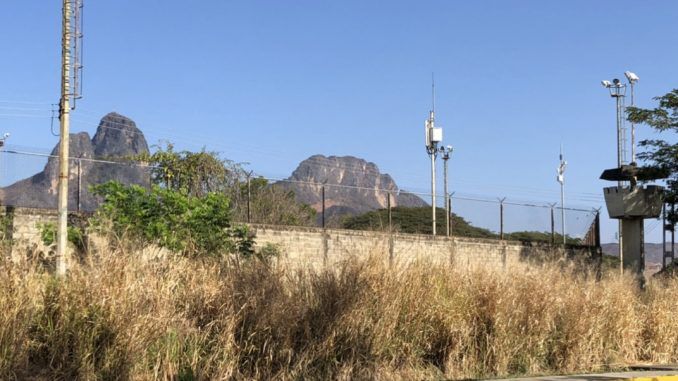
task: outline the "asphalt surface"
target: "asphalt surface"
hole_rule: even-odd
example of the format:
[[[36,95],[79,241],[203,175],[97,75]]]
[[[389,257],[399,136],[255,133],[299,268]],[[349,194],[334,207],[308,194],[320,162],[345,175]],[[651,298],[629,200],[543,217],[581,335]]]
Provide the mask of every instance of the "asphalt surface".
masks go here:
[[[656,366],[645,366],[631,367],[631,371],[588,374],[553,376],[528,377],[522,378],[513,378],[500,380],[496,379],[493,381],[580,381],[584,380],[601,381],[623,380],[646,381],[678,381],[678,365],[662,365]]]

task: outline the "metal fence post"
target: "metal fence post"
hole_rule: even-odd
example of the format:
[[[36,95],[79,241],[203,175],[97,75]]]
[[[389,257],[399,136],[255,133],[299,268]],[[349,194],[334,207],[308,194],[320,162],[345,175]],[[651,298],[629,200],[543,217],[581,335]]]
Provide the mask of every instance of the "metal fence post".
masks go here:
[[[595,221],[595,233],[594,244],[596,248],[601,248],[601,243],[600,222],[600,210],[598,209],[596,210]]]
[[[247,179],[247,198],[246,202],[247,208],[247,222],[251,224],[251,183],[250,174],[248,174]]]
[[[325,217],[326,208],[325,207],[325,184],[323,184],[321,189],[322,205],[322,215],[321,220],[322,224],[322,228],[325,229],[326,224]]]
[[[388,218],[388,226],[389,232],[392,232],[392,215],[391,196],[391,192],[388,192],[387,194],[387,198]]]
[[[555,243],[555,227],[554,208],[555,204],[550,204],[550,213],[551,233],[551,245],[554,245]]]
[[[77,211],[80,212],[81,210],[81,200],[82,190],[81,192],[82,186],[82,165],[81,167],[82,159],[78,158],[77,172],[78,176],[77,191]]]
[[[449,238],[452,234],[452,194],[448,195],[448,203],[447,207],[448,211],[447,222],[447,235]]]
[[[504,202],[506,198],[505,196],[504,198],[500,199],[500,240],[504,240]]]

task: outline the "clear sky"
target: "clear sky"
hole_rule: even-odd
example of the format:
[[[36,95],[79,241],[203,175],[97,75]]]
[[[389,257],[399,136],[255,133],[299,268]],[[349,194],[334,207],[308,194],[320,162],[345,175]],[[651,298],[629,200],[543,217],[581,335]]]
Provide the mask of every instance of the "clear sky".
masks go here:
[[[300,161],[313,154],[354,155],[374,162],[403,188],[419,191],[429,190],[429,162],[423,146],[423,123],[430,108],[431,72],[435,72],[437,121],[444,129],[444,141],[456,147],[451,162],[451,188],[459,194],[545,202],[559,202],[559,186],[555,179],[559,145],[563,143],[568,164],[566,175],[566,204],[586,208],[603,206],[601,187],[609,185],[597,179],[603,169],[616,165],[614,102],[600,85],[601,79],[623,78],[624,70],[632,70],[641,77],[635,96],[640,106],[652,106],[651,98],[678,87],[678,1],[332,1],[263,1],[85,0],[84,96],[73,115],[73,131],[95,131],[98,119],[111,110],[133,118],[152,144],[166,138],[182,148],[215,150],[232,160],[250,163],[250,168],[263,175],[286,178]],[[4,3],[0,23],[4,38],[0,71],[0,130],[11,132],[10,145],[50,149],[58,140],[50,132],[50,104],[58,101],[60,53],[60,1],[25,0]],[[603,241],[612,241],[615,233],[608,222],[603,231]],[[640,138],[654,135],[644,126],[637,131]]]

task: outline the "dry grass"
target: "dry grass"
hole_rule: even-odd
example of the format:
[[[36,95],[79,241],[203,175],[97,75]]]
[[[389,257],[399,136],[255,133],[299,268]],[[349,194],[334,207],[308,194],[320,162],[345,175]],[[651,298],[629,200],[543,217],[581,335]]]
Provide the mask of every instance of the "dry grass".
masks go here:
[[[0,379],[136,379],[140,380],[275,379],[415,379],[470,378],[528,374],[598,370],[641,361],[678,362],[678,320],[673,317],[678,296],[678,281],[651,282],[644,293],[637,292],[631,279],[609,275],[600,282],[570,269],[542,267],[510,272],[472,271],[423,263],[390,268],[379,261],[351,260],[328,272],[294,271],[255,261],[235,263],[226,259],[192,260],[185,259],[141,260],[138,255],[112,252],[73,269],[68,278],[60,280],[31,264],[0,263]]]

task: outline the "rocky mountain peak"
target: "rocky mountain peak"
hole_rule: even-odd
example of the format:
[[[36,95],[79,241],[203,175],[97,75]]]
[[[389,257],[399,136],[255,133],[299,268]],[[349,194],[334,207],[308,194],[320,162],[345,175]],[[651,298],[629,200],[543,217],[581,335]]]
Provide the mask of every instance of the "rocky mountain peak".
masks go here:
[[[145,137],[132,120],[117,113],[109,113],[102,118],[95,135],[91,140],[87,132],[69,134],[69,156],[73,158],[98,159],[115,159],[125,158],[149,152]],[[100,201],[90,192],[89,185],[100,184],[114,179],[127,184],[137,184],[147,186],[151,180],[148,168],[136,167],[114,163],[106,163],[72,159],[70,163],[70,179],[73,185],[69,187],[69,208],[74,209],[79,205],[83,210],[94,210]],[[56,198],[59,173],[59,162],[57,158],[59,151],[58,143],[52,150],[52,154],[42,171],[28,178],[19,181],[0,190],[0,202],[6,205],[43,208],[56,208]],[[78,190],[78,184],[85,184]]]
[[[318,186],[303,183],[325,183],[325,200],[326,212],[329,216],[362,213],[367,211],[388,207],[389,192],[391,196],[391,206],[402,206],[417,207],[427,205],[422,199],[414,195],[401,191],[391,176],[381,172],[376,164],[353,156],[335,156],[313,155],[300,163],[289,178],[290,182],[281,182],[280,185],[290,188],[294,191],[298,201],[308,204],[318,210],[322,209],[322,195]]]
[[[135,122],[131,119],[115,112],[111,112],[103,117],[100,122],[97,131],[92,140],[95,156],[99,158],[132,156],[148,152],[148,145],[142,132],[137,127]]]

